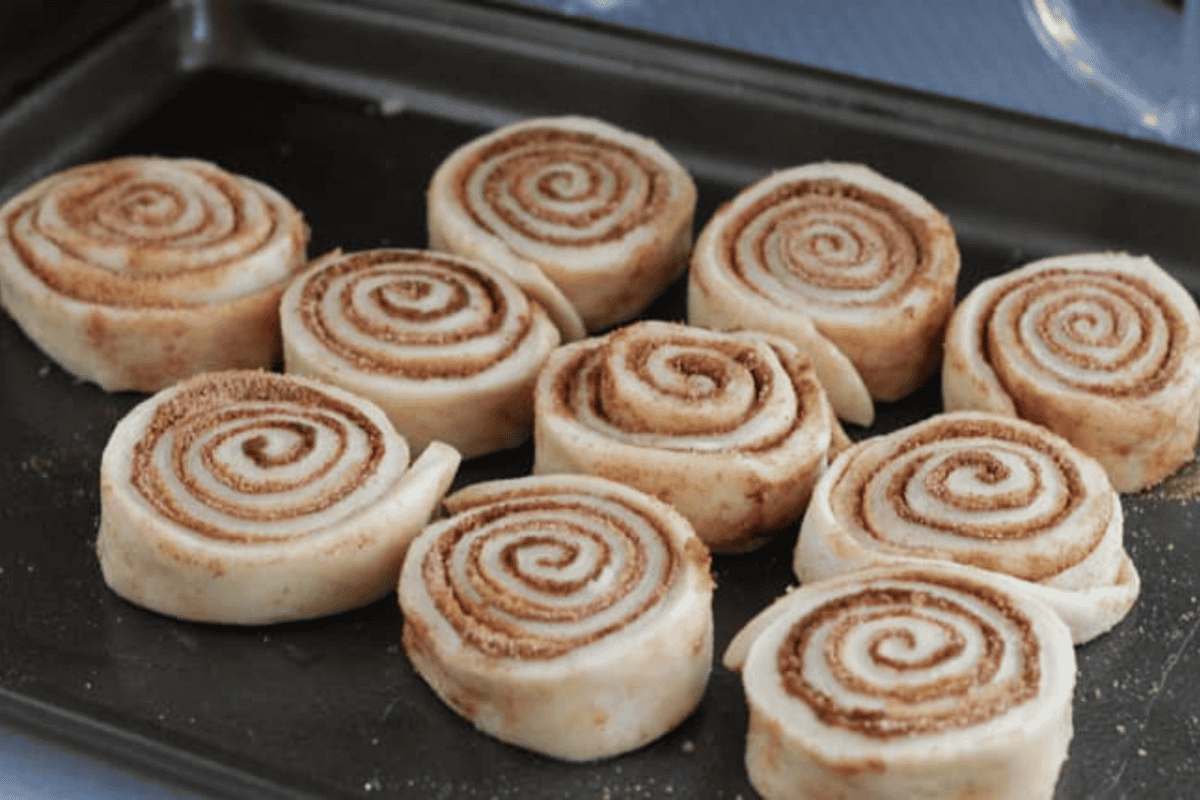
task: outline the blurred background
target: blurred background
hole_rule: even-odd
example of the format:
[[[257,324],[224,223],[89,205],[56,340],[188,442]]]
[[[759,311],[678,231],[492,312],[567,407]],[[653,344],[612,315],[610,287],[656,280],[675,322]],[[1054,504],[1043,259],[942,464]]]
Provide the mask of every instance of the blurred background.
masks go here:
[[[1200,149],[1200,54],[1200,3],[1181,0],[762,0],[491,0],[492,4],[532,7],[717,45],[1116,132]],[[0,104],[141,10],[158,2],[186,3],[190,0],[6,0],[0,3]],[[384,6],[402,0],[370,0]],[[448,3],[489,0],[444,0]]]
[[[1200,95],[1200,3],[1180,0],[850,0],[836,3],[825,0],[525,0],[524,4],[719,45],[1019,111],[1200,149],[1200,107],[1193,98]]]
[[[1200,0],[952,0],[514,0],[499,0],[498,4],[526,6],[735,49],[1200,151]],[[0,109],[143,10],[159,2],[187,3],[191,0],[0,0]],[[176,798],[183,796],[32,739],[0,729],[0,800],[54,800],[85,797]],[[382,6],[404,0],[369,0]]]

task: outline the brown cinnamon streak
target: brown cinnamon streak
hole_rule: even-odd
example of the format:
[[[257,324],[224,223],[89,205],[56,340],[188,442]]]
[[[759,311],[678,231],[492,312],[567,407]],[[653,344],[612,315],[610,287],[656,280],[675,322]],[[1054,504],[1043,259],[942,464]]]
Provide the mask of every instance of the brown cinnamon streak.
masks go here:
[[[378,250],[349,255],[308,277],[297,307],[303,324],[324,347],[359,370],[417,380],[467,378],[508,359],[528,337],[533,325],[533,316],[528,310],[519,318],[513,334],[498,342],[486,356],[457,355],[448,349],[455,344],[496,335],[515,311],[501,286],[484,272],[430,252]],[[465,286],[476,286],[486,301],[473,324],[446,331],[399,330],[370,320],[353,302],[354,287],[359,281],[378,276],[390,277],[396,291],[414,297],[427,295],[435,283],[449,283],[452,297],[444,307],[423,312],[391,302],[386,292],[376,288],[371,295],[386,316],[414,323],[427,323],[443,319],[466,308],[470,298]],[[347,324],[380,343],[380,347],[368,349],[339,337],[324,314],[323,299],[343,277],[351,282],[339,292],[337,309]],[[444,356],[432,357],[417,351],[437,347],[448,348]],[[414,348],[411,354],[404,353],[406,347]]]
[[[38,208],[48,199],[44,193],[12,208],[3,221],[6,236],[25,268],[58,294],[75,300],[120,308],[181,308],[192,304],[169,293],[172,278],[204,273],[223,275],[228,269],[274,237],[282,222],[273,203],[263,202],[269,224],[262,236],[246,243],[246,247],[233,256],[167,272],[156,271],[156,264],[150,256],[154,249],[199,234],[213,219],[212,209],[204,208],[196,226],[154,239],[139,238],[97,222],[96,199],[124,184],[131,184],[143,192],[149,188],[174,198],[174,203],[185,203],[177,187],[160,182],[141,179],[137,169],[128,165],[129,158],[83,166],[62,174],[48,189],[50,202],[58,203],[61,216],[83,235],[88,227],[97,227],[104,232],[92,241],[122,245],[131,253],[129,269],[121,273],[93,264],[68,241],[50,237],[51,246],[63,256],[58,263],[45,263],[17,231],[17,224],[24,219],[39,236],[46,235],[39,222]],[[224,177],[207,170],[194,176],[209,183],[228,204],[233,221],[229,230],[216,233],[206,248],[243,236],[247,230],[242,199],[250,187],[232,176]],[[83,188],[68,182],[74,176]]]
[[[484,188],[484,196],[492,212],[500,216],[508,226],[529,240],[565,247],[591,247],[607,242],[620,240],[631,231],[649,223],[662,213],[669,195],[668,178],[654,162],[632,149],[592,134],[553,128],[529,128],[514,133],[471,154],[456,174],[455,188],[459,203],[479,228],[493,235],[499,235],[481,216],[466,193],[467,179],[485,164],[497,158],[509,157],[497,166]],[[542,168],[556,163],[573,164],[592,170],[592,161],[604,164],[614,176],[616,188],[611,198],[576,217],[552,212],[535,203],[535,198],[519,197],[524,210],[534,217],[565,226],[582,228],[604,218],[618,206],[634,182],[625,172],[630,165],[641,173],[644,194],[633,213],[611,221],[598,236],[556,237],[528,228],[520,219],[505,211],[504,204],[496,201],[500,188],[528,169],[530,160]]]
[[[870,586],[827,602],[795,622],[777,653],[776,665],[786,692],[807,705],[824,724],[882,740],[979,726],[1036,697],[1040,681],[1039,648],[1031,621],[999,592],[969,581],[916,571],[896,577],[892,586]],[[978,659],[968,668],[921,683],[907,683],[887,688],[876,686],[851,671],[842,658],[846,635],[853,626],[885,618],[895,618],[898,624],[924,616],[921,609],[935,609],[973,628],[984,646]],[[809,681],[805,674],[807,660],[815,655],[812,639],[818,629],[829,624],[836,626],[823,655],[837,683],[849,693],[891,700],[883,709],[847,706]],[[939,594],[939,589],[975,598],[1003,617],[1013,630],[1018,643],[1019,668],[1013,676],[995,680],[1006,649],[1002,634],[959,602]],[[892,663],[885,665],[899,672],[917,671],[961,653],[952,636],[950,646],[941,648],[934,656],[905,666]],[[924,708],[934,700],[953,700],[951,707]],[[917,581],[932,585],[931,590],[895,584]]]
[[[1042,271],[1006,285],[990,299],[978,318],[981,359],[992,366],[1004,384],[1009,384],[992,330],[999,322],[996,318],[997,306],[1008,297],[1020,293],[1014,319],[1019,319],[1039,295],[1050,291],[1063,293],[1059,306],[1078,301],[1093,301],[1099,292],[1109,292],[1125,301],[1137,316],[1143,333],[1162,323],[1165,327],[1166,346],[1164,358],[1153,365],[1149,371],[1131,375],[1119,375],[1120,370],[1144,356],[1152,339],[1144,333],[1129,351],[1110,363],[1102,363],[1084,353],[1070,351],[1056,344],[1055,338],[1046,336],[1048,321],[1043,316],[1037,327],[1042,336],[1044,345],[1061,358],[1096,373],[1096,380],[1082,381],[1052,370],[1032,355],[1022,336],[1015,337],[1021,344],[1023,361],[1046,374],[1056,383],[1080,391],[1107,397],[1145,398],[1159,392],[1175,379],[1183,367],[1179,349],[1174,343],[1185,336],[1185,323],[1170,303],[1145,281],[1133,276],[1106,271],[1051,269]],[[1115,313],[1116,309],[1110,299],[1104,305]],[[1152,307],[1157,317],[1148,313]]]
[[[527,660],[552,659],[617,633],[659,604],[677,580],[682,563],[662,525],[639,509],[626,507],[637,516],[641,532],[584,496],[514,493],[508,497],[491,499],[489,504],[465,511],[426,553],[421,574],[434,605],[467,643],[489,656]],[[585,581],[548,581],[518,574],[515,547],[544,547],[556,541],[564,554],[571,553],[571,537],[582,537],[600,543],[600,537],[570,520],[583,514],[596,526],[606,529],[625,548],[625,563],[610,589],[579,605],[546,604],[511,592],[492,577],[482,558],[483,541],[476,537],[468,547],[463,586],[453,570],[454,554],[472,534],[482,530],[484,537],[512,536],[500,561],[522,583],[548,595],[571,597],[598,575],[614,555],[602,548],[601,564],[593,565]],[[588,618],[616,604],[642,583],[649,563],[647,546],[663,549],[665,561],[663,578],[649,590],[642,602],[615,621],[589,630],[585,626]],[[534,633],[521,625],[521,620],[562,622],[566,630],[558,636]],[[571,623],[584,623],[582,633],[571,633]],[[532,532],[521,536],[518,526],[529,523]]]
[[[171,447],[171,462],[175,479],[191,496],[215,511],[239,519],[268,521],[294,518],[327,509],[358,489],[376,470],[383,456],[383,434],[368,418],[353,407],[315,389],[299,385],[271,373],[216,373],[187,387],[159,407],[134,447],[130,479],[136,491],[167,520],[209,538],[248,544],[260,539],[232,531],[191,514],[177,498],[156,464],[155,453],[163,446]],[[359,463],[336,485],[303,502],[264,511],[222,500],[203,490],[189,471],[183,454],[186,444],[221,420],[265,417],[267,426],[277,426],[281,418],[296,419],[296,408],[272,409],[272,404],[300,407],[299,415],[310,419],[323,417],[359,428],[368,441],[368,450]],[[233,488],[250,494],[262,494],[303,485],[303,481],[258,483],[233,480]],[[330,468],[328,462],[316,472],[323,475]],[[270,542],[284,541],[292,537],[271,537]],[[244,433],[254,429],[252,424],[241,426]],[[344,431],[340,448],[345,450]]]
[[[933,237],[927,222],[890,199],[849,183],[829,179],[794,182],[778,188],[753,203],[726,226],[721,243],[723,259],[729,270],[750,290],[761,295],[761,290],[746,276],[749,269],[763,269],[769,260],[764,250],[764,236],[752,243],[757,264],[745,264],[738,255],[738,247],[751,223],[785,203],[798,202],[802,205],[793,215],[772,222],[767,230],[772,231],[785,224],[795,224],[795,216],[820,220],[823,215],[831,213],[851,214],[856,212],[894,221],[895,230],[877,229],[882,240],[880,256],[885,265],[881,274],[868,279],[845,274],[833,276],[794,269],[797,275],[812,285],[838,290],[869,289],[886,279],[898,274],[907,275],[887,297],[871,302],[871,306],[896,305],[923,277],[929,257],[927,239]],[[838,304],[850,306],[865,305],[862,301],[849,299]],[[870,226],[877,230],[876,220],[869,220]],[[767,297],[770,301],[779,302],[781,298]]]

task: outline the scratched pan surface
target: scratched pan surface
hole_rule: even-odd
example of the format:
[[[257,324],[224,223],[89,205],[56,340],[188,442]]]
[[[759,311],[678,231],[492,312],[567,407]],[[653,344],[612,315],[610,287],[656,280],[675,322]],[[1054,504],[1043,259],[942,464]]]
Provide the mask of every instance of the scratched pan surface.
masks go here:
[[[423,186],[449,150],[496,124],[533,114],[585,112],[653,136],[682,157],[698,178],[701,221],[743,184],[773,168],[825,158],[863,161],[915,187],[951,214],[964,251],[964,286],[1040,255],[1112,247],[1153,254],[1196,292],[1200,279],[1200,158],[1186,153],[721,51],[543,16],[507,6],[436,2],[320,3],[255,0],[165,5],[154,9],[0,115],[0,195],[6,197],[39,175],[79,161],[131,152],[199,156],[274,184],[304,210],[313,231],[313,249],[424,245]],[[0,536],[0,720],[206,797],[752,798],[742,763],[746,715],[738,679],[717,666],[702,705],[680,728],[640,751],[590,766],[559,764],[483,737],[440,704],[411,670],[397,642],[401,619],[392,597],[359,611],[316,622],[246,630],[179,623],[127,605],[104,589],[92,551],[99,509],[97,474],[99,455],[113,425],[140,397],[106,394],[61,372],[6,319],[0,319]],[[1056,797],[1193,797],[1200,794],[1200,538],[1194,473],[1186,472],[1155,491],[1125,498],[1128,546],[1143,576],[1143,593],[1131,614],[1108,635],[1080,648],[1073,742]],[[757,554],[715,559],[717,648],[788,583],[793,529]],[[883,410],[873,433],[892,429],[940,409],[936,385]],[[465,464],[459,482],[524,473],[532,460],[528,447]],[[677,285],[650,313],[680,318],[683,295]]]

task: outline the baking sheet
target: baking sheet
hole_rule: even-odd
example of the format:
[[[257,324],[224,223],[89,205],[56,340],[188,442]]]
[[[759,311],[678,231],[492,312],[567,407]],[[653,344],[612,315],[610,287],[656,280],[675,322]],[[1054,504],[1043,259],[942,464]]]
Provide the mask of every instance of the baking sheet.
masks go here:
[[[303,209],[314,234],[310,251],[424,245],[424,186],[446,153],[495,124],[543,113],[590,113],[656,138],[688,164],[700,187],[699,223],[744,184],[771,169],[825,158],[862,161],[915,188],[952,216],[964,254],[962,287],[1041,255],[1112,247],[1153,254],[1194,292],[1200,289],[1200,160],[1192,154],[719,50],[496,5],[442,2],[307,2],[303,0],[212,1],[157,7],[0,115],[0,198],[53,169],[97,157],[137,153],[200,156],[274,185]],[[584,798],[754,798],[742,765],[746,716],[739,679],[717,665],[702,705],[679,729],[635,753],[592,765],[564,765],[491,740],[446,709],[411,670],[399,646],[400,616],[393,599],[326,620],[246,630],[181,623],[132,607],[104,589],[92,550],[99,513],[98,461],[112,426],[141,397],[105,394],[64,374],[5,318],[0,320],[0,536],[0,721],[115,761],[155,779],[211,797]],[[1155,491],[1125,497],[1128,547],[1143,577],[1142,595],[1130,615],[1108,635],[1079,648],[1074,741],[1055,797],[1194,797],[1200,794],[1200,525],[1195,518],[1200,475],[1194,466]],[[789,584],[793,529],[754,555],[715,558],[717,653],[739,627]],[[936,381],[902,403],[882,407],[872,433],[895,429],[941,408]],[[532,461],[529,447],[467,462],[458,481],[524,474]],[[678,283],[648,315],[682,318],[683,288]]]

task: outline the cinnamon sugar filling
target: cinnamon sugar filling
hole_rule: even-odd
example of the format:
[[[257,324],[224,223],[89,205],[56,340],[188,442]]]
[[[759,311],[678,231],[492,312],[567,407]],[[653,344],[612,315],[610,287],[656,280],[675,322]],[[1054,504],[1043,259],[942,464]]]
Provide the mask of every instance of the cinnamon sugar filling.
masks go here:
[[[793,280],[787,284],[802,297],[807,286],[846,295],[838,300],[823,291],[820,302],[849,307],[883,307],[901,305],[905,296],[920,282],[929,279],[930,259],[927,241],[933,238],[929,223],[889,198],[842,181],[823,179],[798,181],[779,187],[754,202],[728,223],[722,235],[720,257],[731,273],[748,289],[774,303],[787,303],[787,299],[765,292],[751,274],[770,270],[769,264],[781,263]],[[896,284],[884,297],[868,301],[859,298],[856,293],[890,283]],[[747,241],[748,229],[761,222],[762,228],[752,241]],[[877,268],[862,273],[860,268],[877,261]],[[748,260],[741,256],[744,248],[752,255]]]
[[[670,193],[669,178],[658,164],[631,148],[592,134],[552,128],[528,128],[511,134],[487,146],[472,150],[456,173],[455,191],[460,205],[479,228],[493,235],[500,235],[487,220],[466,190],[472,176],[482,169],[489,170],[483,181],[481,202],[509,228],[525,240],[558,246],[585,248],[619,240],[662,215]],[[568,212],[553,206],[565,201],[584,208]],[[575,229],[574,233],[565,236],[535,225],[544,222],[549,229]],[[598,223],[604,223],[599,233],[584,233]],[[567,190],[579,182],[584,189]]]
[[[249,544],[261,540],[248,534],[232,532],[189,512],[157,465],[156,453],[168,446],[171,477],[191,501],[232,518],[267,522],[292,519],[326,510],[354,492],[376,472],[384,452],[383,432],[356,408],[309,387],[296,384],[266,372],[216,376],[182,392],[159,406],[132,450],[131,484],[141,497],[167,520],[211,539]],[[298,490],[325,476],[346,458],[347,426],[356,427],[366,439],[366,449],[334,484],[315,494],[283,505],[261,508],[220,497],[205,489],[188,468],[189,455],[200,441],[199,462],[212,467],[218,481],[245,497]],[[241,451],[260,469],[292,465],[309,453],[316,426],[338,437],[334,454],[299,477],[283,480],[252,480],[218,461],[215,450],[232,438],[243,437]],[[269,456],[264,452],[266,430],[288,430],[298,436],[282,455]],[[299,537],[294,536],[269,538],[273,543]],[[229,430],[219,430],[232,422],[237,423]]]
[[[1039,648],[1031,621],[1000,593],[973,582],[914,572],[897,578],[897,582],[916,580],[932,585],[927,589],[902,586],[871,587],[828,601],[807,614],[793,625],[776,654],[776,666],[784,691],[809,707],[823,724],[881,740],[975,727],[1000,716],[1037,696],[1040,682]],[[847,656],[851,635],[859,626],[893,620],[895,624],[868,637],[866,648],[855,653],[874,667],[905,678],[891,685],[882,685],[855,671]],[[956,593],[974,598],[1002,618],[1017,646],[1018,667],[1013,674],[998,679],[1006,648],[1005,635],[951,596]],[[911,650],[916,642],[912,625],[931,623],[945,634],[945,644],[910,660],[883,656],[886,641]],[[811,658],[821,658],[839,690],[869,700],[886,701],[859,706],[820,689],[807,675]],[[968,635],[980,642],[977,654],[966,664],[958,666],[952,662],[963,657]],[[819,630],[830,629],[819,652],[813,641]],[[929,680],[914,680],[927,672]]]
[[[1060,386],[1105,397],[1145,398],[1157,393],[1174,380],[1182,367],[1178,342],[1185,337],[1185,323],[1168,299],[1146,282],[1132,276],[1091,270],[1049,269],[1005,285],[991,297],[978,318],[979,357],[993,369],[1007,387],[1014,383],[1012,370],[1031,370]],[[1039,315],[1033,326],[1039,335],[1038,345],[1057,358],[1093,375],[1088,380],[1070,376],[1039,358],[1030,341],[1024,336],[1020,322],[1034,303],[1047,294],[1057,295]],[[1134,342],[1111,358],[1101,359],[1086,351],[1088,347],[1117,347],[1132,327],[1142,332]],[[1009,333],[1019,352],[1008,354],[998,341],[998,327],[1012,324]],[[1129,369],[1145,360],[1157,334],[1163,337],[1162,355],[1130,373]],[[1011,314],[998,318],[998,306],[1015,295]],[[1093,328],[1106,328],[1112,332],[1100,338],[1086,333]],[[1063,309],[1077,308],[1063,319]],[[1078,350],[1066,346],[1078,342]]]
[[[527,341],[533,326],[533,314],[527,305],[515,306],[509,291],[483,272],[458,261],[427,252],[372,251],[350,255],[310,275],[301,292],[298,307],[301,323],[322,346],[359,370],[418,380],[468,378],[507,360]],[[379,347],[371,347],[360,341],[350,341],[336,332],[337,322],[345,323],[367,340],[379,341]],[[427,308],[418,307],[437,287],[447,288],[447,298],[439,307]],[[358,289],[364,282],[386,281],[365,294],[372,308],[361,308]],[[461,351],[454,346],[492,339],[482,353]],[[465,324],[449,328],[436,324],[469,310]],[[334,312],[327,312],[325,297],[337,290]],[[329,320],[327,313],[336,313],[341,320]]]
[[[466,643],[487,655],[525,660],[553,659],[620,632],[659,605],[677,581],[683,563],[662,523],[640,508],[625,506],[637,519],[633,526],[584,495],[517,492],[489,499],[485,505],[466,510],[452,527],[442,533],[425,555],[420,573],[433,604]],[[526,572],[521,566],[521,551],[529,549],[543,553],[537,563],[540,570],[569,572],[583,553],[581,543],[589,542],[596,555],[575,578],[558,579]],[[603,624],[589,627],[589,619],[637,595],[645,595],[629,611]],[[647,585],[651,549],[662,551],[663,569],[653,585]],[[489,562],[483,554],[491,539],[505,541],[498,557]],[[552,634],[525,626],[524,622],[553,623],[563,629]],[[599,585],[601,577],[619,560],[618,572]],[[462,571],[454,568],[461,561]]]

